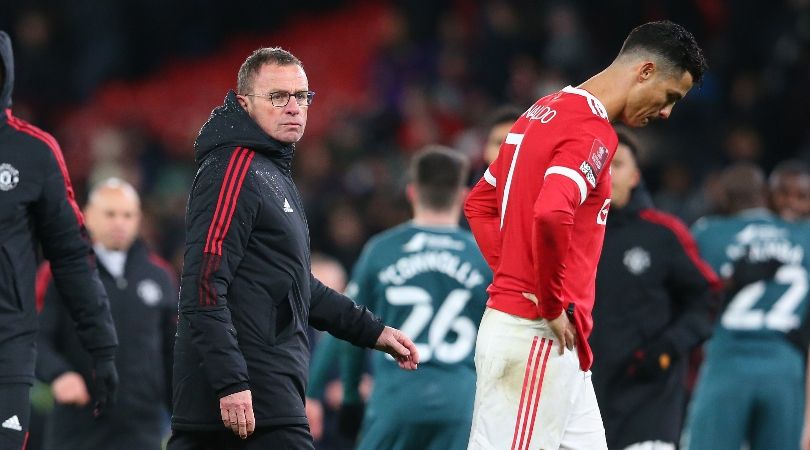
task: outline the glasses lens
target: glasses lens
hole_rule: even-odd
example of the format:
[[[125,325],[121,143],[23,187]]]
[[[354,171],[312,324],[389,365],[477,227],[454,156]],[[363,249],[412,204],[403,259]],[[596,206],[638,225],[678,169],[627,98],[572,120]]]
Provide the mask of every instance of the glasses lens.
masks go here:
[[[271,103],[276,107],[281,107],[286,106],[289,100],[290,96],[289,92],[275,92],[270,95]]]
[[[311,104],[314,93],[307,91],[299,91],[294,94],[297,102],[299,106],[308,106]]]

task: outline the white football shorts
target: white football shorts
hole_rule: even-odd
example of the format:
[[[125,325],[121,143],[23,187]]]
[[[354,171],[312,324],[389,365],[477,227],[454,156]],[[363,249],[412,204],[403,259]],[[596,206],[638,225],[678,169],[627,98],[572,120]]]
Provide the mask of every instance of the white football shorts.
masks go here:
[[[591,374],[580,369],[576,350],[565,349],[563,356],[559,354],[559,345],[545,319],[529,320],[488,308],[482,319],[478,334],[475,355],[477,383],[469,450],[607,450],[605,433],[591,379]]]

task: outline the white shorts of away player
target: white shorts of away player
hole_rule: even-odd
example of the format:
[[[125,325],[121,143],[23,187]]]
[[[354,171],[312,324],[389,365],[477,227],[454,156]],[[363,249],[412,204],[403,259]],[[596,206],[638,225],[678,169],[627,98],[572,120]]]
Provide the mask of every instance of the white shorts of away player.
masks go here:
[[[545,319],[529,320],[488,308],[485,312],[478,333],[475,356],[477,383],[469,450],[607,450],[605,433],[591,379],[591,373],[580,370],[577,352],[566,349],[563,355],[559,355],[559,345]]]

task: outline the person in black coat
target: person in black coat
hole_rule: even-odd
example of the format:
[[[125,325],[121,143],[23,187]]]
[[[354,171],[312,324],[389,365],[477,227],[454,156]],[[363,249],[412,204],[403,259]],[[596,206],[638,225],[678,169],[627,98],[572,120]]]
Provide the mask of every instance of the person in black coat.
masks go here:
[[[85,211],[86,222],[99,262],[100,277],[110,298],[112,314],[119,338],[116,362],[121,382],[115,407],[102,417],[94,421],[87,388],[92,379],[91,356],[80,346],[77,334],[53,284],[49,268],[46,264],[39,271],[37,279],[38,299],[41,304],[37,367],[37,377],[50,385],[56,403],[46,426],[45,449],[64,450],[107,449],[160,450],[169,410],[168,383],[170,379],[172,345],[176,328],[178,288],[176,276],[168,264],[152,252],[137,238],[141,215],[140,202],[137,192],[126,182],[113,178],[100,183],[91,193]]]
[[[673,216],[654,209],[642,182],[635,155],[636,144],[626,131],[618,130],[619,144],[611,166],[612,179],[611,212],[597,274],[593,333],[590,340],[594,354],[593,377],[594,387],[603,417],[609,449],[625,449],[637,444],[648,446],[638,448],[674,449],[680,434],[686,401],[686,379],[690,352],[707,339],[711,331],[712,288],[720,288],[718,277],[699,256],[694,241],[685,225]]]
[[[290,173],[295,144],[302,136],[313,97],[301,61],[281,48],[261,48],[248,57],[239,70],[236,93],[231,90],[200,131],[194,147],[198,167],[189,198],[186,215],[186,248],[182,278],[178,327],[174,353],[172,434],[169,450],[242,448],[249,449],[313,449],[303,403],[309,362],[308,324],[360,346],[377,348],[394,355],[403,369],[415,369],[419,358],[412,341],[397,330],[385,326],[368,311],[323,284],[311,275],[309,232],[302,201]]]
[[[11,97],[14,79],[14,66],[10,38],[0,30],[0,194],[0,450],[23,448],[27,440],[30,414],[29,391],[34,379],[36,352],[37,320],[35,304],[35,277],[37,269],[37,250],[40,245],[45,258],[50,262],[56,286],[74,320],[81,345],[90,353],[95,376],[91,387],[96,415],[102,413],[109,400],[113,398],[117,384],[117,373],[113,362],[117,341],[106,294],[98,276],[93,253],[84,226],[84,219],[76,203],[64,159],[58,144],[51,135],[14,116],[11,109]]]

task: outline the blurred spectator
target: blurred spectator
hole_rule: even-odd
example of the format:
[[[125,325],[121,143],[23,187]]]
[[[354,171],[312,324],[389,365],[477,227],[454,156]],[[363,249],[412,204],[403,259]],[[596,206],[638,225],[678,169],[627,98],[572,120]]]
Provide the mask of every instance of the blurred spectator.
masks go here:
[[[169,398],[172,344],[176,327],[177,305],[177,278],[166,262],[155,255],[137,238],[141,215],[139,198],[133,186],[118,179],[112,178],[100,182],[90,194],[85,210],[86,223],[98,258],[101,279],[110,298],[111,309],[119,340],[116,363],[122,381],[115,407],[101,418],[94,418],[88,387],[93,379],[91,355],[82,348],[67,311],[63,306],[48,270],[39,271],[38,282],[43,284],[44,301],[40,317],[40,334],[38,347],[37,374],[40,379],[51,384],[55,405],[46,427],[45,448],[66,450],[105,449],[129,449],[158,450],[168,430]]]
[[[495,110],[488,119],[486,126],[488,130],[486,137],[485,145],[483,155],[484,162],[488,166],[496,159],[501,146],[505,140],[506,136],[514,123],[524,111],[514,106],[506,105]]]
[[[613,449],[641,449],[674,450],[679,439],[686,401],[686,380],[690,352],[709,336],[711,328],[710,310],[712,285],[719,288],[719,279],[694,250],[695,246],[686,226],[674,217],[654,209],[641,177],[636,161],[638,144],[627,130],[619,130],[619,146],[611,164],[612,182],[611,211],[597,273],[593,334],[590,340],[594,353],[593,382],[605,426],[608,448]]]
[[[770,205],[772,210],[783,219],[792,222],[806,220],[810,214],[810,170],[806,164],[797,160],[787,160],[777,165],[771,173],[769,178],[770,198]]]
[[[707,186],[699,187],[694,186],[694,174],[687,164],[677,161],[672,161],[665,164],[659,177],[660,187],[653,199],[653,203],[663,211],[673,214],[686,223],[691,223],[712,210],[711,197],[706,195]]]

